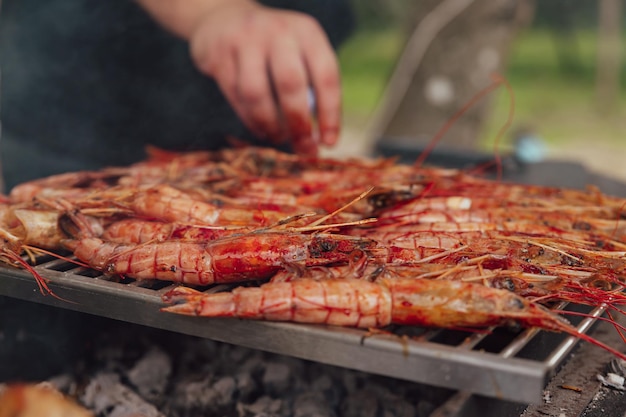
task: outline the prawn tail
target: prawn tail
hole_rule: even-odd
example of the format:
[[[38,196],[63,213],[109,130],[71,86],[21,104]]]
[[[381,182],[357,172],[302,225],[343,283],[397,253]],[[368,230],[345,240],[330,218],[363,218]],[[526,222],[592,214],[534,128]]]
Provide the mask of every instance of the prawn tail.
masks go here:
[[[180,286],[169,291],[162,296],[162,300],[171,306],[162,308],[161,311],[186,315],[197,316],[220,317],[230,317],[234,316],[235,304],[233,293],[229,292],[224,292],[208,294],[186,287]]]

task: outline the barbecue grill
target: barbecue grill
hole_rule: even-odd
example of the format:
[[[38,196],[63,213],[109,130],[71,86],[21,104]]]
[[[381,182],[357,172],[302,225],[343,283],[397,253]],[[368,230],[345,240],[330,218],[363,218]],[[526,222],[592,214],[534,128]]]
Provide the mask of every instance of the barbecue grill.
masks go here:
[[[495,330],[489,333],[471,333],[460,331],[418,329],[409,339],[386,334],[369,334],[364,330],[284,323],[261,322],[233,319],[211,319],[182,316],[160,312],[162,294],[173,288],[174,284],[145,282],[128,279],[121,282],[111,281],[104,276],[64,260],[43,258],[34,269],[49,280],[51,291],[64,300],[41,295],[32,276],[24,271],[0,267],[1,280],[0,294],[140,324],[212,339],[220,341],[403,379],[455,389],[469,389],[472,393],[526,403],[538,402],[548,379],[575,344],[576,338],[556,335],[547,339],[534,328],[517,333]],[[578,323],[578,330],[586,332],[594,320],[589,318]],[[226,290],[227,286],[219,285],[206,290],[210,292]],[[604,312],[600,307],[589,313],[596,317]],[[403,334],[416,329],[397,328],[396,333]]]
[[[363,330],[325,326],[180,316],[161,312],[161,296],[175,286],[169,282],[141,281],[128,278],[117,281],[92,270],[52,256],[41,256],[36,259],[35,270],[49,281],[50,288],[59,298],[42,295],[30,273],[9,267],[0,267],[0,294],[25,300],[172,331],[367,372],[460,391],[448,402],[457,410],[473,398],[488,398],[511,403],[514,410],[523,409],[526,403],[541,403],[544,387],[579,341],[574,337],[532,329],[518,330],[493,328],[486,332],[395,327],[384,333],[371,334]],[[523,183],[528,173],[536,173],[530,178],[533,183],[559,181],[552,176],[537,176],[537,171],[557,172],[566,178],[583,178],[581,185],[593,182],[605,186],[604,192],[626,195],[626,191],[606,188],[618,184],[599,177],[592,178],[577,164],[560,165],[556,171],[554,163],[539,164],[531,170],[522,169],[507,172],[508,179]],[[587,309],[562,303],[554,309],[573,309],[587,313],[590,317],[573,321],[580,332],[589,332],[596,318],[604,313],[603,308]],[[208,292],[224,291],[231,288],[225,284],[202,289]]]

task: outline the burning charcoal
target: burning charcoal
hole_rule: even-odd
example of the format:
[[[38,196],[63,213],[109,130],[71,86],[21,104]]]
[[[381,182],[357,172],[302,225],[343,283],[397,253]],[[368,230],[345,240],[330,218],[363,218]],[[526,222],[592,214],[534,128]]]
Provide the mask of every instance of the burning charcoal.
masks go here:
[[[266,366],[262,379],[262,383],[266,390],[271,394],[276,394],[280,395],[290,386],[291,376],[292,375],[289,367],[287,364],[278,362],[269,362]]]
[[[141,396],[149,401],[154,402],[161,398],[166,387],[172,370],[171,358],[162,350],[157,348],[153,348],[148,351],[144,357],[140,359],[128,373],[128,378]]]
[[[341,415],[345,417],[376,417],[377,415],[379,403],[375,395],[373,395],[371,391],[365,390],[359,390],[347,396],[347,398],[341,403]]]
[[[285,405],[283,401],[279,399],[273,399],[268,396],[263,396],[258,399],[252,404],[238,404],[237,409],[239,417],[279,417],[285,415],[290,415],[290,413],[286,413],[283,409]]]
[[[128,387],[122,384],[117,375],[109,373],[100,373],[93,378],[89,383],[80,399],[86,406],[91,408],[99,415],[105,415],[108,417],[129,417],[133,416],[154,417],[165,417],[151,404],[146,401]]]
[[[295,398],[293,409],[294,413],[293,412],[294,417],[335,417],[336,415],[321,393],[317,392],[303,393]]]

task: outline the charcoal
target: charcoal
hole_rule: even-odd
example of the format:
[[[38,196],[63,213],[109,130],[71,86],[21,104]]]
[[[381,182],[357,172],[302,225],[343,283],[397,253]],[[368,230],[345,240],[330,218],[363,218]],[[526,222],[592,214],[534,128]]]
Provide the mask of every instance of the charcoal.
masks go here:
[[[209,378],[199,381],[180,382],[176,388],[173,402],[174,406],[186,412],[184,414],[191,412],[218,413],[227,408],[231,408],[234,400],[234,394],[236,390],[236,383],[233,377],[226,376],[214,382]]]
[[[327,374],[322,374],[312,381],[311,389],[321,392],[330,405],[334,407],[337,407],[344,392],[343,388],[339,383],[335,381]]]
[[[240,364],[250,357],[253,351],[249,349],[234,345],[230,345],[228,351],[228,356],[231,362],[236,364]]]
[[[268,396],[262,396],[253,403],[251,404],[238,404],[237,409],[239,417],[281,417],[284,415],[290,415],[284,413],[285,404],[279,399],[274,399]]]
[[[61,374],[51,378],[47,380],[47,383],[53,387],[56,391],[68,393],[72,396],[76,390],[76,383],[74,377],[70,374],[65,374]]]
[[[336,415],[324,397],[322,393],[318,392],[308,392],[297,396],[294,402],[294,417],[335,417]]]
[[[436,405],[430,401],[426,400],[422,400],[417,403],[416,409],[417,417],[427,417],[431,415],[437,408],[437,405]]]
[[[249,373],[241,372],[236,375],[236,385],[238,393],[238,397],[240,401],[247,402],[251,400],[254,394],[258,391],[259,387],[256,382]]]
[[[80,401],[87,407],[93,409],[98,416],[117,417],[130,417],[139,415],[145,417],[166,417],[158,411],[155,406],[149,403],[131,389],[120,382],[119,376],[111,373],[99,373],[89,383],[80,397]]]
[[[259,375],[263,372],[264,366],[264,362],[263,358],[259,355],[254,354],[250,356],[243,362],[239,368],[242,372],[247,372],[254,376]]]
[[[415,408],[410,402],[399,396],[389,395],[380,401],[380,405],[383,412],[383,417],[416,417],[416,412]]]
[[[162,397],[168,382],[172,369],[171,359],[163,350],[153,347],[141,358],[127,374],[129,380],[141,396],[149,401],[153,402]]]
[[[213,385],[213,389],[217,395],[217,404],[223,407],[228,405],[233,402],[235,391],[236,393],[237,384],[234,378],[229,376],[225,376],[216,381]]]
[[[75,365],[45,380],[60,391],[76,398],[98,417],[162,417],[187,417],[205,415],[248,417],[334,417],[338,416],[391,417],[425,417],[435,409],[435,405],[446,391],[355,371],[184,335],[115,322],[111,322],[90,344],[91,348],[86,355],[75,360]]]
[[[354,372],[343,372],[340,377],[342,386],[346,389],[348,393],[354,393],[358,388],[359,383],[359,379],[360,379],[358,374]]]
[[[378,412],[378,399],[373,395],[371,391],[363,390],[359,390],[348,395],[341,405],[341,415],[345,417],[376,417]]]
[[[289,387],[291,378],[291,372],[289,367],[287,364],[280,362],[270,362],[266,364],[262,380],[263,385],[269,393],[279,395],[285,391]]]

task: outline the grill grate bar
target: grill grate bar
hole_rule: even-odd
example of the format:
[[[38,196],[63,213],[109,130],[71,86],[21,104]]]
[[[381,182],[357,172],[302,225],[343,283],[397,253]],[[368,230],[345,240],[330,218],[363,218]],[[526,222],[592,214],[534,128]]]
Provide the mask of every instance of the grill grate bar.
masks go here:
[[[512,357],[522,350],[540,331],[538,328],[530,328],[525,330],[500,352],[500,356],[504,358]]]
[[[545,361],[546,365],[551,369],[555,369],[566,355],[574,348],[579,339],[573,336],[567,336],[556,349],[554,349]],[[606,310],[606,306],[605,305],[594,308],[576,327],[577,331],[584,334],[588,332],[596,321],[598,317],[602,316]]]
[[[547,379],[573,347],[577,340],[571,337],[561,342],[567,336],[530,329],[517,333],[499,332],[493,335],[499,329],[491,328],[487,332],[473,333],[458,330],[426,329],[401,327],[390,329],[397,335],[405,334],[409,337],[400,339],[394,334],[369,335],[365,330],[322,326],[227,319],[210,319],[167,314],[160,311],[162,305],[161,296],[179,284],[159,281],[152,283],[125,278],[119,282],[95,271],[81,267],[72,267],[71,261],[42,258],[34,268],[47,279],[52,290],[70,303],[40,294],[32,276],[22,270],[0,266],[0,294],[173,331],[354,369],[457,390],[470,390],[474,394],[526,403],[539,402]],[[550,353],[548,359],[518,357],[518,353],[538,334],[553,336],[559,347]],[[495,336],[501,337],[507,337],[506,344],[493,349],[485,349]],[[229,291],[234,286],[223,284],[201,289],[207,292]],[[579,326],[580,331],[587,331],[594,319],[583,320]],[[599,310],[593,312],[594,318],[603,313]]]
[[[525,330],[507,346],[500,352],[500,356],[505,358],[512,357],[522,350],[526,346],[539,334],[540,330],[537,328],[530,328]],[[553,308],[553,310],[561,310],[565,308],[569,303],[567,302],[558,302]]]
[[[460,349],[472,350],[480,343],[484,341],[495,328],[496,327],[490,327],[484,331],[474,333],[465,339],[464,339],[462,343],[457,346]]]

